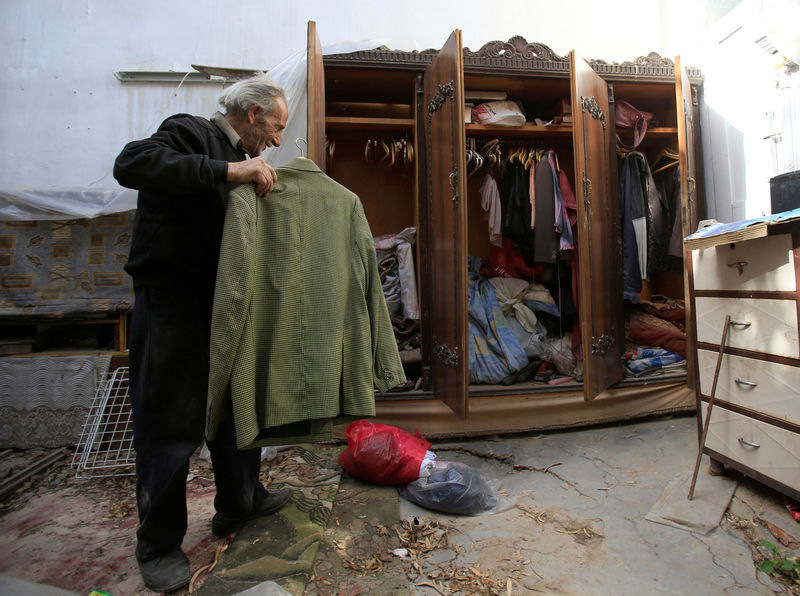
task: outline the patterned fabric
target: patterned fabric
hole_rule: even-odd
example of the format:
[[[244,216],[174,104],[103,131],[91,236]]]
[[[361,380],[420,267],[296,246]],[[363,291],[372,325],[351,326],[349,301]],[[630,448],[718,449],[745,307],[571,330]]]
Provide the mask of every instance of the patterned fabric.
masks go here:
[[[664,349],[637,348],[623,356],[627,361],[627,367],[630,372],[634,374],[641,373],[653,369],[661,368],[685,360],[682,356]]]
[[[123,212],[89,219],[26,221],[3,221],[0,230],[0,315],[66,315],[70,314],[111,313],[130,309],[134,300],[131,281],[122,268],[127,261],[133,222],[133,212]]]
[[[307,444],[294,446],[291,455],[285,458],[278,467],[269,472],[268,491],[275,491],[288,488],[295,490],[290,502],[275,514],[256,519],[235,535],[232,542],[197,592],[198,596],[213,596],[255,591],[259,594],[276,593],[263,586],[265,581],[272,581],[291,594],[303,594],[308,581],[335,502],[338,497],[342,471],[336,460],[343,446],[325,447]]]
[[[105,354],[85,355],[50,355],[38,357],[12,358],[0,358],[0,386],[5,389],[0,397],[0,448],[14,448],[21,449],[73,446],[78,443],[99,383],[104,378],[112,356]]]
[[[373,238],[358,197],[320,171],[312,161],[300,157],[278,169],[278,183],[269,196],[256,197],[252,183],[231,190],[227,208],[213,310],[208,405],[207,437],[214,438],[227,392],[231,394],[239,448],[323,440],[331,438],[332,425],[375,414],[374,388],[384,391],[406,382],[380,280]]]
[[[673,322],[637,309],[630,308],[626,313],[627,320],[626,325],[626,338],[633,342],[647,346],[657,346],[685,357],[687,352],[686,347],[686,333]]]
[[[528,364],[527,355],[507,323],[493,285],[485,278],[481,276],[470,280],[468,291],[469,313],[468,321],[469,361],[469,383],[498,383],[509,374],[518,370]]]

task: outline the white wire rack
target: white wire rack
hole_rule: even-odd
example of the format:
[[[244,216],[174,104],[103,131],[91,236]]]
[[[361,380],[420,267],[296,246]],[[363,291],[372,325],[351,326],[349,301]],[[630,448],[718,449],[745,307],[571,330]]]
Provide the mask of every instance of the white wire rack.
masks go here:
[[[122,476],[135,474],[135,452],[133,448],[133,433],[131,409],[129,399],[129,367],[120,367],[108,372],[99,383],[71,464],[76,470],[76,477]]]

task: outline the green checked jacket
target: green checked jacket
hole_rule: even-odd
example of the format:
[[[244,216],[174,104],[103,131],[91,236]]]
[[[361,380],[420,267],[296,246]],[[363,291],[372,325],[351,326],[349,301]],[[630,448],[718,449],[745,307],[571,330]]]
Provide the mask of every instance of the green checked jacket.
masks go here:
[[[375,414],[374,389],[384,391],[406,382],[378,272],[374,241],[359,198],[323,173],[310,159],[297,158],[277,170],[279,180],[270,195],[257,197],[253,184],[240,185],[229,192],[213,306],[206,436],[213,440],[230,393],[238,443],[239,449],[330,439],[333,425]]]

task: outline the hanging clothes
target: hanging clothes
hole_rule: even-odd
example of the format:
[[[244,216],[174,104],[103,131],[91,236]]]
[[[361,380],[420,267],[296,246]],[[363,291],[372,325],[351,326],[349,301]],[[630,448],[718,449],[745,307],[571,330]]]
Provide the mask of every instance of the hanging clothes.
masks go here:
[[[535,162],[529,165],[529,200],[531,208],[531,228],[534,229],[536,224],[535,216],[536,214],[535,203],[536,205],[535,186],[535,170],[536,172]]]
[[[491,172],[487,172],[483,182],[479,190],[481,197],[481,205],[485,213],[485,217],[487,221],[490,244],[498,247],[502,247],[502,207],[501,198],[497,183]]]
[[[648,279],[647,275],[650,247],[649,233],[650,223],[649,192],[649,174],[650,170],[645,155],[639,152],[631,152],[628,158],[632,163],[632,186],[633,194],[631,205],[633,211],[632,216],[636,238],[640,270],[643,279]]]
[[[644,218],[639,207],[634,207],[634,193],[639,182],[637,169],[633,166],[632,161],[624,157],[619,160],[620,214],[622,221],[622,239],[623,295],[625,300],[638,301],[638,296],[643,288],[640,261],[640,256],[637,243],[637,224],[633,223],[635,218],[644,224]]]
[[[502,233],[515,242],[526,262],[532,265],[534,257],[534,240],[530,225],[531,215],[529,196],[529,175],[523,163],[519,160],[506,158],[501,161],[501,177],[500,184],[502,203]]]
[[[252,184],[239,185],[229,193],[213,307],[207,426],[207,438],[213,438],[223,413],[226,392],[231,393],[238,449],[330,439],[333,425],[375,414],[374,390],[386,391],[406,382],[379,277],[374,240],[358,197],[322,173],[311,160],[298,157],[277,170],[278,182],[268,197],[257,197]]]
[[[535,166],[535,216],[536,226],[534,230],[534,262],[549,263],[555,263],[558,259],[559,255],[560,235],[555,227],[556,213],[555,185],[550,164],[547,159],[540,159]]]
[[[550,150],[546,154],[547,161],[550,166],[553,179],[554,196],[555,206],[554,205],[555,213],[554,227],[559,236],[559,249],[562,253],[574,249],[574,243],[571,224],[567,211],[567,207],[562,194],[556,155],[554,151]]]
[[[621,208],[625,205],[626,213],[622,213],[622,217],[629,217],[633,232],[632,242],[635,242],[635,251],[639,268],[639,273],[642,279],[646,279],[648,248],[648,218],[649,207],[647,199],[646,179],[647,163],[643,154],[636,152],[631,152],[625,156],[620,158],[620,164],[623,160],[628,169],[629,183],[624,187],[627,196],[621,198]]]
[[[580,321],[577,315],[579,311],[578,304],[580,277],[580,270],[578,254],[578,243],[573,240],[573,248],[568,252],[571,278],[570,292],[562,292],[560,301],[565,314],[565,323],[571,323],[572,332],[571,337],[573,355],[578,360],[582,359],[580,350],[581,342]],[[567,176],[563,170],[559,170],[559,187],[573,239],[577,237],[577,201]]]
[[[668,247],[668,242],[670,226],[670,208],[663,194],[658,187],[649,166],[645,160],[640,169],[644,171],[646,179],[648,210],[648,256],[646,277],[650,280],[654,275],[668,270],[669,266],[666,258]]]
[[[680,190],[680,171],[676,157],[667,154],[659,157],[655,163],[651,164],[655,185],[661,196],[661,201],[664,209],[662,222],[663,227],[654,231],[657,235],[656,266],[659,271],[669,271],[680,272],[683,268],[682,262],[683,256],[683,237],[680,211],[681,207]]]

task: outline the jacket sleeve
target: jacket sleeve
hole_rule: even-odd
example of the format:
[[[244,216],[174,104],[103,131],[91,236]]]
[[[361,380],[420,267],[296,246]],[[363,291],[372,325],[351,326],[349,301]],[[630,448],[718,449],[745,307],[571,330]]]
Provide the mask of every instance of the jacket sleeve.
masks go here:
[[[114,161],[113,176],[121,185],[132,189],[158,192],[187,193],[203,191],[226,181],[228,161],[209,158],[209,137],[191,115],[178,115],[167,119],[151,137],[128,143]]]
[[[211,329],[209,378],[207,402],[206,437],[213,440],[219,424],[222,420],[233,367],[241,345],[246,319],[254,289],[249,280],[249,274],[254,270],[256,257],[255,233],[257,217],[256,208],[257,198],[253,184],[243,184],[230,191],[226,212],[214,298]]]
[[[364,281],[365,295],[369,317],[372,342],[374,384],[382,393],[394,387],[405,383],[406,379],[400,358],[378,270],[376,252],[373,238],[360,201],[356,200],[352,216],[353,234],[356,245],[364,270]]]

